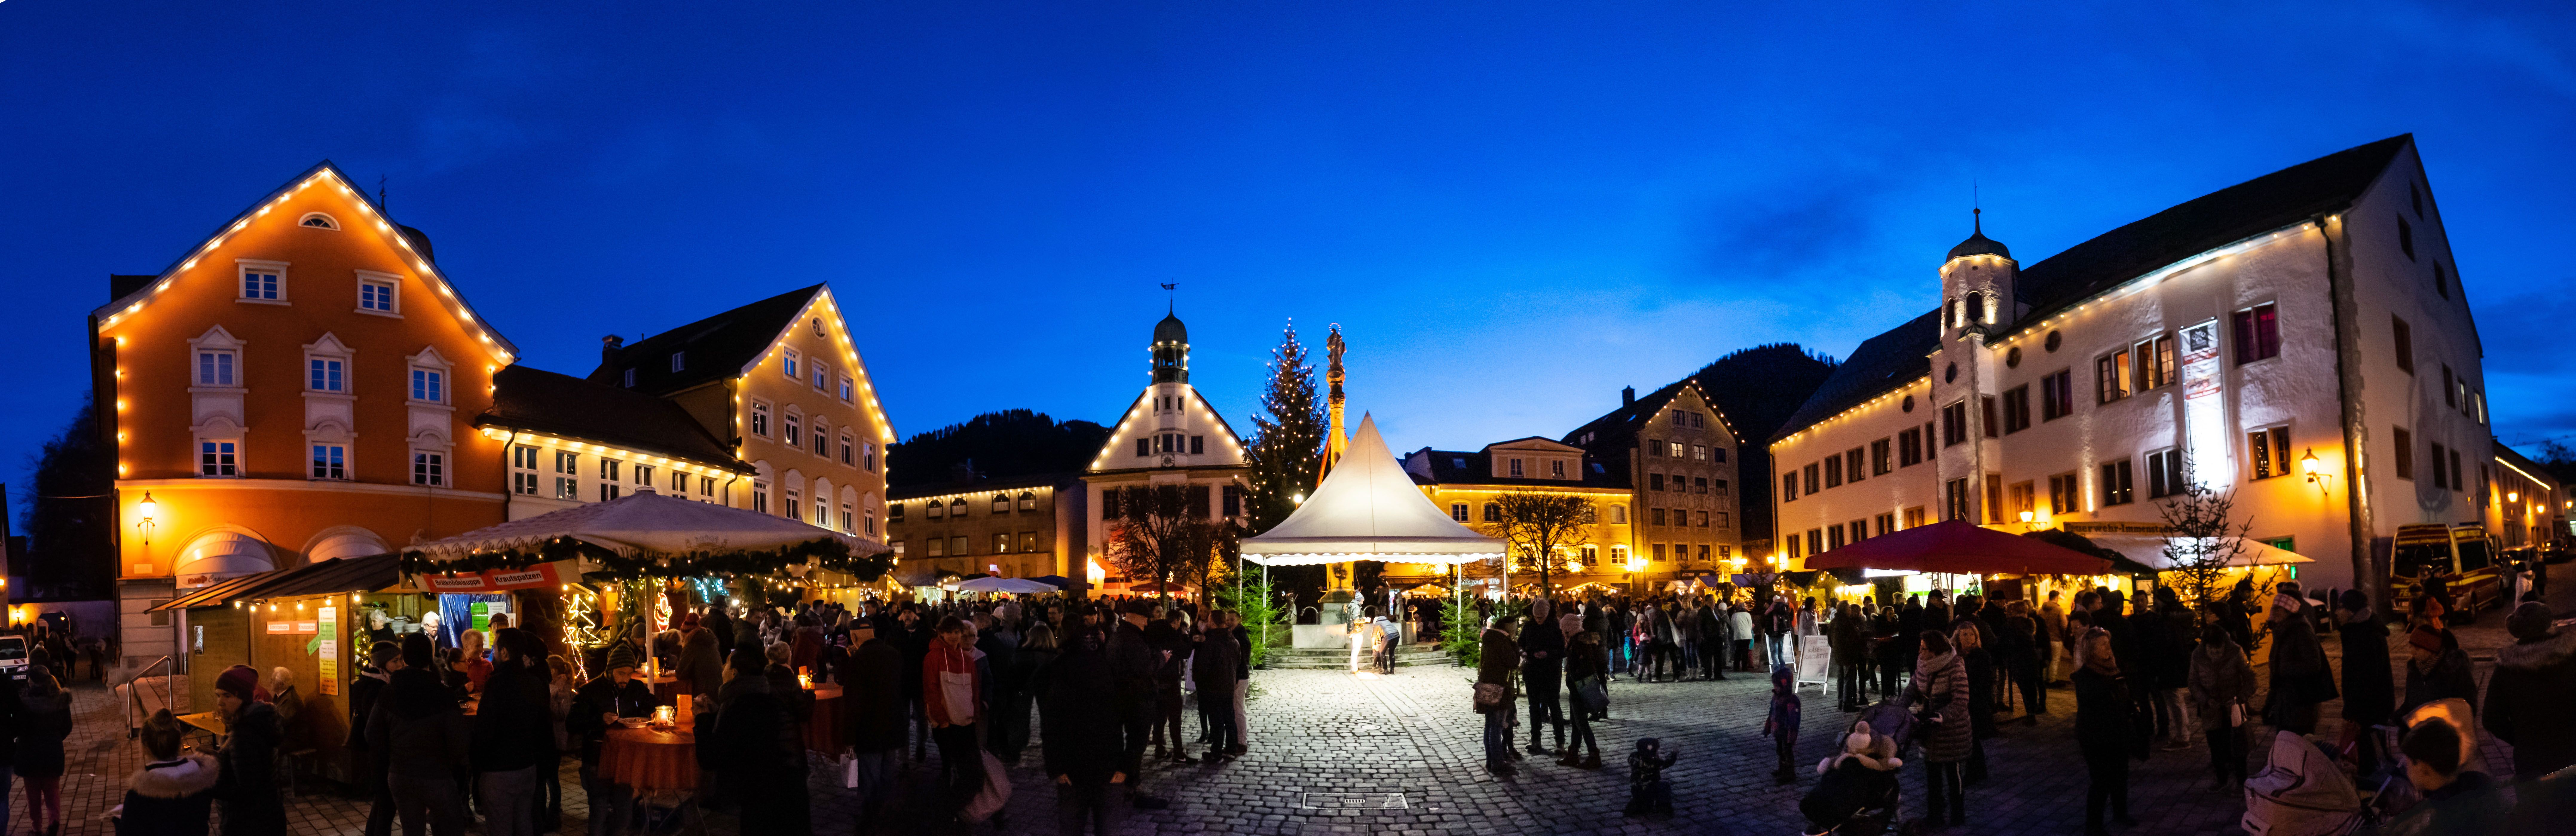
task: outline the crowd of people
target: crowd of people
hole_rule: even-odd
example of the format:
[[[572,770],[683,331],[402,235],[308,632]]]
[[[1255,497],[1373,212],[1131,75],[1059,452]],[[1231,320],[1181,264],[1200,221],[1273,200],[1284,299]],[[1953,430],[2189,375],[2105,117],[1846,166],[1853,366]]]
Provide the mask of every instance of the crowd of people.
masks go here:
[[[1803,709],[1795,687],[1796,653],[1815,636],[1826,646],[1838,712],[1859,716],[1879,706],[1902,706],[1904,717],[1843,724],[1846,751],[1818,767],[1821,794],[1854,792],[1835,773],[1874,775],[1892,793],[1898,751],[1919,751],[1925,829],[1966,825],[1972,809],[1968,788],[1987,779],[1985,743],[1999,733],[1998,717],[2018,712],[2029,725],[2051,712],[2051,689],[2072,690],[2076,749],[2088,774],[2083,826],[2088,834],[2129,822],[2128,769],[2153,751],[2207,748],[2210,792],[2261,800],[2271,783],[2287,782],[2307,748],[2344,760],[2344,782],[2405,779],[2427,800],[2391,824],[2491,813],[2501,823],[2502,804],[2456,800],[2488,782],[2464,756],[2427,759],[2416,752],[2443,749],[2435,740],[2474,741],[2477,724],[2514,746],[2517,775],[2541,776],[2576,762],[2576,637],[2551,628],[2555,616],[2532,595],[2506,621],[2517,644],[2499,653],[2497,672],[2481,695],[2468,658],[2444,620],[2451,598],[2437,583],[2408,602],[2401,617],[2381,617],[2359,591],[2343,591],[2332,608],[2308,599],[2295,581],[2278,584],[2266,605],[2250,580],[2195,609],[2165,586],[2136,602],[2108,587],[1999,601],[1938,591],[1884,603],[1875,597],[1835,604],[1762,593],[1485,601],[1473,708],[1484,716],[1486,769],[1510,775],[1526,755],[1558,754],[1561,767],[1602,769],[1594,725],[1610,716],[1608,682],[1656,683],[1768,669],[1773,685],[1761,732],[1776,744],[1779,782],[1798,780],[1792,757]],[[1652,740],[1629,758],[1634,815],[1670,808],[1661,773],[1675,755]],[[2249,777],[2249,738],[2259,725],[2300,744],[2264,754],[2266,772]],[[2323,705],[2342,699],[2340,737],[2315,741]],[[2401,678],[2389,665],[2390,637],[2399,636],[2409,655]],[[2322,643],[2329,634],[2341,643],[2341,672],[2334,671]],[[1865,805],[1822,802],[1815,808],[1848,813]],[[2426,708],[2447,702],[2478,708],[2444,714]],[[2252,665],[2257,647],[2268,651],[2264,678]],[[2368,815],[2354,791],[2349,817]],[[1526,749],[1515,749],[1520,725],[1529,728]]]

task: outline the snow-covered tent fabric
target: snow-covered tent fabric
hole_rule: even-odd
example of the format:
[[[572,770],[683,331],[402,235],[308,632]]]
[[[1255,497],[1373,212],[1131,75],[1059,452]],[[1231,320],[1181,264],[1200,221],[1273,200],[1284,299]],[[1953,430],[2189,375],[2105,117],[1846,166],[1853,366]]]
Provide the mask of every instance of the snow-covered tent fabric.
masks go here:
[[[1269,566],[1324,564],[1364,559],[1412,563],[1451,564],[1500,557],[1505,552],[1503,542],[1460,525],[1422,493],[1391,453],[1369,416],[1365,415],[1343,455],[1309,497],[1288,518],[1265,533],[1241,541],[1243,558]]]
[[[479,529],[414,547],[436,560],[448,560],[474,553],[532,549],[556,538],[570,537],[630,557],[650,554],[664,555],[776,549],[829,537],[844,539],[859,554],[887,551],[881,544],[769,514],[647,493],[638,493],[605,502],[588,504]]]

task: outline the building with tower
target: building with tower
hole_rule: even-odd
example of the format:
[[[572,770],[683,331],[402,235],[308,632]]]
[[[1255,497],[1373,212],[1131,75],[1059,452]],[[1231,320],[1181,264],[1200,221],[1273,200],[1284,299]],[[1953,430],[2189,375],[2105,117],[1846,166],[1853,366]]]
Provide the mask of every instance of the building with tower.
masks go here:
[[[1155,325],[1149,345],[1149,383],[1114,424],[1110,438],[1092,459],[1083,475],[1088,520],[1083,540],[1090,565],[1086,569],[1115,585],[1129,580],[1105,573],[1104,552],[1120,508],[1114,493],[1132,487],[1175,485],[1188,490],[1192,516],[1210,516],[1240,523],[1244,514],[1249,468],[1242,441],[1221,416],[1189,383],[1189,343],[1185,324],[1171,313]]]
[[[2236,521],[2253,523],[2250,538],[2315,559],[2296,568],[2308,588],[2382,588],[2397,527],[2412,524],[2497,524],[2497,491],[2478,337],[2432,191],[2411,136],[2398,136],[2315,159],[2180,204],[2024,266],[1973,217],[1971,234],[1940,262],[1938,306],[1861,344],[1769,443],[1777,464],[1780,553],[1794,559],[1925,522],[1960,518],[2017,532],[2050,526],[2086,535],[2162,536],[2158,502],[2196,481],[2234,496]]]

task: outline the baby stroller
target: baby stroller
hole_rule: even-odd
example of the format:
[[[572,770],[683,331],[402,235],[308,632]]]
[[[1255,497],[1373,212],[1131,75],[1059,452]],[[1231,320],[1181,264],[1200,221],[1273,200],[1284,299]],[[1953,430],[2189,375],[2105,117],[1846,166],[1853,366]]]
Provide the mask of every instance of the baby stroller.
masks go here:
[[[1822,776],[1815,788],[1801,800],[1799,808],[1809,823],[1802,831],[1807,836],[1876,836],[1889,832],[1894,823],[1902,821],[1900,783],[1892,762],[1901,763],[1901,754],[1908,750],[1915,722],[1902,697],[1871,704],[1845,731],[1844,753],[1819,765]],[[1865,743],[1857,735],[1865,732],[1868,736]],[[1883,768],[1873,768],[1873,761]]]

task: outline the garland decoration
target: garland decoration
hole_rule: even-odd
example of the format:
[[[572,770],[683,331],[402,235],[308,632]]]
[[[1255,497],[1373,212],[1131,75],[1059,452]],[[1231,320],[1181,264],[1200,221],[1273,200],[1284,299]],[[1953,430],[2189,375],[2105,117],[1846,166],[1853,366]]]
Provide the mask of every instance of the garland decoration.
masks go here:
[[[435,560],[422,551],[405,551],[402,556],[402,572],[418,575],[524,569],[537,564],[580,559],[588,560],[599,568],[582,574],[587,581],[618,581],[642,578],[775,575],[788,572],[790,567],[811,566],[852,576],[863,582],[874,581],[893,569],[891,552],[855,553],[845,541],[828,537],[768,550],[741,550],[629,556],[571,537],[557,537],[538,544],[533,550],[513,549],[495,552],[477,552],[452,560]]]

